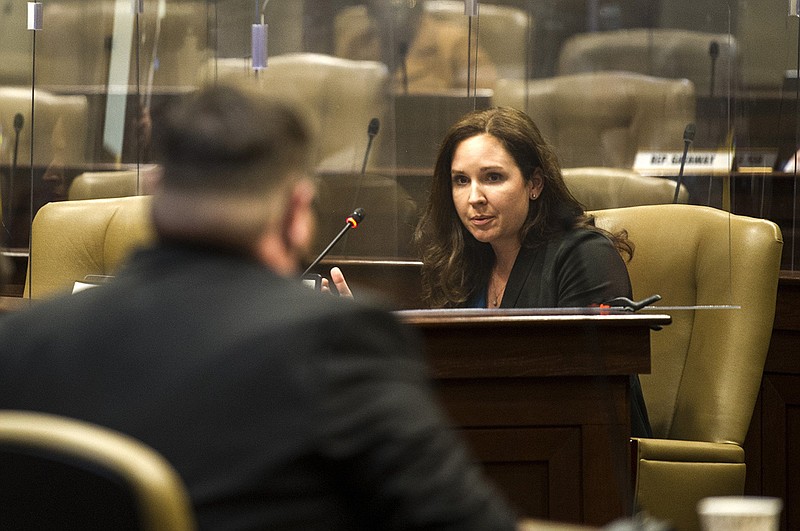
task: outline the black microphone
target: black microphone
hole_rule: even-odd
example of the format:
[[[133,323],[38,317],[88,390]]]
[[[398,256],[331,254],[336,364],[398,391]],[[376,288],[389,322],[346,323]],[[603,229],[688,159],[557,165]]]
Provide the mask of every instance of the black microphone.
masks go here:
[[[680,166],[673,198],[673,203],[677,203],[679,193],[682,182],[683,173],[689,147],[693,140],[696,132],[696,127],[694,123],[689,123],[685,128],[683,136],[684,145],[683,154],[682,154]]]
[[[365,173],[368,159],[372,146],[373,140],[378,133],[380,126],[380,121],[376,116],[370,120],[368,127],[368,142],[363,161],[362,166],[361,173],[362,177]]]
[[[11,209],[13,205],[14,189],[15,175],[18,164],[19,137],[24,124],[24,116],[20,113],[16,113],[13,120],[13,126],[15,133],[14,147],[12,157],[12,163],[9,176],[8,197],[6,201],[6,207],[4,210],[6,227],[10,226],[12,215]]]
[[[323,257],[325,257],[332,248],[350,228],[356,228],[365,216],[365,212],[363,208],[356,208],[346,219],[345,225],[316,259],[308,267],[304,272],[303,276],[305,275],[319,263]]]
[[[408,43],[404,42],[398,43],[398,52],[400,63],[401,75],[403,92],[404,96],[408,94],[408,76],[407,63]]]
[[[719,45],[717,41],[711,41],[709,48],[709,54],[711,58],[711,68],[710,81],[709,96],[712,97],[714,96],[715,77],[715,67],[717,59],[719,55],[720,49]]]

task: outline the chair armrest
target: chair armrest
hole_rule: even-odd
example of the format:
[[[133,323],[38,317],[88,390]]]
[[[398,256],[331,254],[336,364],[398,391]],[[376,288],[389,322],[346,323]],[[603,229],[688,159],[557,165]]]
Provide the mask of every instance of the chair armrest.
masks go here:
[[[730,443],[716,443],[697,441],[639,438],[632,438],[633,449],[632,454],[636,460],[669,461],[675,462],[736,463],[744,463],[744,451],[740,446]]]
[[[744,461],[744,450],[734,443],[714,443],[699,441],[636,438],[631,440],[635,491],[634,505],[659,520],[669,521],[678,530],[697,531],[701,529],[696,510],[697,503],[707,496],[741,496],[744,492],[746,468]]]

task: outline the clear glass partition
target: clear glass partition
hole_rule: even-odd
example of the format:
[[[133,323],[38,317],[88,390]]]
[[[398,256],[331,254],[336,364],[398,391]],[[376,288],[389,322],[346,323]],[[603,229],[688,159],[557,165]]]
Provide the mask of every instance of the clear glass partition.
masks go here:
[[[362,229],[350,233],[331,250],[331,257],[377,260],[415,260],[410,236],[427,199],[437,147],[449,125],[469,109],[511,104],[528,112],[558,152],[569,187],[589,210],[678,201],[778,221],[784,234],[783,269],[795,269],[795,247],[798,72],[797,20],[784,1],[770,0],[580,0],[304,0],[46,0],[40,3],[6,2],[0,7],[0,167],[6,255],[23,259],[29,246],[31,218],[47,202],[147,193],[155,171],[150,158],[149,133],[165,106],[202,83],[236,75],[248,77],[266,90],[299,99],[317,118],[321,137],[317,157],[321,201],[319,251],[338,232],[351,210],[361,206],[368,213]],[[97,188],[74,185],[87,172],[101,175]]]

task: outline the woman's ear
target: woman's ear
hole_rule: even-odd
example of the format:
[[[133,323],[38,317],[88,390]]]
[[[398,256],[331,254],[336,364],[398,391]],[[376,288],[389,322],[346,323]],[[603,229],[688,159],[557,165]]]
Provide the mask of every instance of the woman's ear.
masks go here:
[[[536,200],[540,196],[542,191],[544,187],[544,180],[541,169],[537,167],[532,176],[529,182],[529,200]]]

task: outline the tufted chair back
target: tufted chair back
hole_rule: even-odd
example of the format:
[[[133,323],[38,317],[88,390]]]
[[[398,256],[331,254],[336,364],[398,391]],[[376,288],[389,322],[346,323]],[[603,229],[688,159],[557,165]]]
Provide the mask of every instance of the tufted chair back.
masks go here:
[[[86,162],[86,143],[88,124],[88,106],[87,97],[80,95],[58,95],[42,90],[34,90],[35,114],[35,123],[31,123],[31,89],[23,87],[0,87],[0,128],[5,134],[10,146],[14,143],[14,119],[17,114],[23,115],[23,123],[19,135],[19,144],[17,158],[20,165],[30,164],[32,147],[34,154],[33,161],[35,165],[45,167],[56,162],[62,164],[78,164]],[[9,160],[1,160],[2,164],[9,164]],[[11,153],[4,153],[0,157]]]
[[[557,69],[559,75],[604,71],[627,71],[659,77],[677,79],[689,79],[694,84],[698,96],[719,95],[728,94],[730,85],[736,86],[737,77],[738,49],[736,38],[730,35],[666,28],[650,29],[632,29],[578,34],[567,39],[560,50]],[[717,56],[712,60],[711,48],[715,45]],[[711,88],[712,67],[714,80],[713,93]]]
[[[631,168],[637,152],[642,150],[681,151],[683,147],[683,132],[687,123],[695,121],[695,98],[693,84],[686,80],[673,80],[623,72],[598,72],[532,80],[527,81],[499,79],[495,91],[494,104],[510,106],[526,111],[537,124],[544,135],[554,147],[564,167],[597,166]]]
[[[651,374],[640,377],[653,431],[654,439],[636,439],[636,503],[654,516],[671,521],[679,531],[699,529],[695,507],[700,498],[715,495],[743,495],[745,472],[743,444],[753,412],[772,330],[782,246],[781,230],[771,221],[746,217],[703,206],[666,204],[594,211],[598,226],[614,231],[625,228],[636,249],[628,267],[636,300],[658,293],[664,298],[655,306],[669,308],[673,323],[651,336]],[[733,307],[710,309],[680,309],[720,305]]]
[[[316,158],[319,170],[328,172],[339,171],[347,172],[360,171],[368,142],[368,127],[372,118],[378,118],[383,125],[386,121],[389,99],[389,76],[387,67],[380,62],[351,60],[315,53],[290,53],[269,58],[268,67],[255,75],[247,62],[240,59],[218,59],[211,66],[220,77],[236,77],[249,79],[270,94],[295,101],[303,108],[307,109],[318,127],[320,141]],[[385,124],[375,138],[369,161],[374,164],[380,158],[381,146],[387,133]]]
[[[160,167],[154,164],[145,164],[136,169],[113,170],[103,171],[89,171],[81,173],[72,180],[68,192],[68,200],[77,200],[108,198],[152,194],[157,181],[160,176]]]
[[[75,281],[83,280],[87,275],[113,275],[134,248],[152,240],[154,235],[150,219],[150,196],[133,196],[109,199],[99,199],[53,202],[44,205],[36,214],[32,228],[30,258],[24,294],[33,298],[43,298],[56,294],[70,291]]]
[[[498,78],[526,79],[526,58],[531,56],[531,50],[527,50],[533,28],[533,20],[524,10],[508,5],[500,5],[480,2],[479,7],[479,16],[477,24],[478,34],[478,45],[485,50],[496,69]],[[467,30],[467,19],[464,14],[464,2],[459,0],[427,0],[424,5],[424,10],[438,20],[452,24],[463,26],[465,33]]]
[[[619,168],[589,167],[565,168],[562,172],[566,185],[575,198],[588,210],[595,210],[653,204],[664,204],[673,202],[676,182],[658,177],[642,175],[634,170]],[[682,184],[678,196],[678,203],[688,203],[689,192]]]

